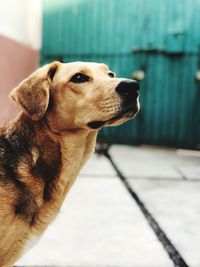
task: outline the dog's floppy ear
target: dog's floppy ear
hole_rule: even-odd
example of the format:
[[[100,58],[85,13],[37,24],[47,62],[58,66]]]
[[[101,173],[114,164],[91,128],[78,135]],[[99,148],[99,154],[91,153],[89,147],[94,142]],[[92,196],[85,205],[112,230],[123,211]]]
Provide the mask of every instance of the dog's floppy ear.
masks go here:
[[[50,89],[53,78],[61,62],[56,61],[37,70],[24,80],[11,92],[10,97],[21,107],[24,112],[34,120],[38,120],[43,117],[48,107],[49,101]]]

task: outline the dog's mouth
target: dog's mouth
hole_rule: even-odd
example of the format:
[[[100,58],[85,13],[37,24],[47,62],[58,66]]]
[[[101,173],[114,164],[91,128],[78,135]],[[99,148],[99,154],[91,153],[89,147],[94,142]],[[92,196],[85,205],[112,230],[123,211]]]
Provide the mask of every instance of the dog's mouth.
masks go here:
[[[88,126],[93,129],[97,129],[102,127],[107,124],[107,125],[111,125],[115,122],[123,118],[131,119],[132,118],[137,114],[138,110],[138,109],[137,105],[131,105],[122,110],[115,116],[108,120],[102,121],[93,121],[88,123]]]

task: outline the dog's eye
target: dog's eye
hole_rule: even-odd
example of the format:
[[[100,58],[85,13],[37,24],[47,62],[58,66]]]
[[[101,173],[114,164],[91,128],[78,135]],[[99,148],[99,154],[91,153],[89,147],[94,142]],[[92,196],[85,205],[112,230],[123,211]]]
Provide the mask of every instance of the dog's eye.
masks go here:
[[[77,73],[71,77],[70,82],[77,83],[83,83],[89,81],[89,77],[86,75],[82,73]]]
[[[116,77],[114,76],[116,75],[112,72],[109,72],[108,75],[112,78]]]

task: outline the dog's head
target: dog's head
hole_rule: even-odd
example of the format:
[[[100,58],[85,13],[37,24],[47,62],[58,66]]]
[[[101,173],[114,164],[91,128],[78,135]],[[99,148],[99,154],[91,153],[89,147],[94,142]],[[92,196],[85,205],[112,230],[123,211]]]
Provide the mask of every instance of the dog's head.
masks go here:
[[[86,128],[89,129],[97,129],[103,126],[107,126],[118,125],[134,117],[137,113],[139,109],[139,102],[138,98],[139,92],[139,86],[137,82],[133,80],[122,78],[116,78],[114,73],[104,64],[81,62],[66,63],[54,62],[39,69],[22,82],[11,92],[11,96],[21,107],[23,111],[34,120],[39,120],[44,119],[52,129],[57,132],[64,131],[68,129]]]

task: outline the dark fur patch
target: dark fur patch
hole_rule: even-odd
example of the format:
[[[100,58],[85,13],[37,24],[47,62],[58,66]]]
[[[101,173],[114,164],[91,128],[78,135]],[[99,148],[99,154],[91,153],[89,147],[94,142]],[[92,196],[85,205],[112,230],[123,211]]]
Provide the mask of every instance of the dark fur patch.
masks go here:
[[[59,144],[54,142],[46,136],[45,135],[41,141],[43,146],[37,148],[40,150],[40,155],[35,165],[32,170],[33,171],[33,175],[38,176],[43,179],[45,185],[44,188],[43,198],[46,202],[50,200],[52,196],[52,192],[55,182],[59,175],[61,166],[61,159],[60,146]]]
[[[28,220],[32,220],[32,216],[33,216],[37,209],[37,205],[31,192],[26,186],[19,178],[16,170],[20,161],[24,154],[29,152],[31,134],[27,135],[27,129],[23,128],[23,129],[19,128],[15,128],[5,137],[4,135],[0,136],[0,166],[2,177],[0,177],[1,181],[10,182],[15,185],[17,197],[17,201],[15,207],[15,214],[23,216],[24,219]]]
[[[25,187],[24,185],[23,190],[20,191],[20,194],[17,203],[15,207],[15,214],[23,216],[23,217],[31,222],[32,222],[36,213],[37,213],[38,207],[36,202],[34,196],[26,186]]]
[[[30,151],[32,145],[33,139],[33,127],[31,123],[28,128],[26,124],[18,128],[18,127],[11,132],[6,136],[7,148],[9,147],[11,152],[12,152],[14,162],[16,160],[20,160],[20,157],[26,153]]]
[[[52,196],[52,192],[56,178],[58,178],[60,170],[60,163],[59,158],[57,161],[56,159],[50,163],[46,161],[41,157],[37,160],[37,162],[33,168],[33,175],[34,175],[38,176],[44,180],[44,185],[45,183],[44,189],[43,198],[45,201],[49,201],[50,200]]]
[[[27,169],[30,169],[30,179],[42,179],[44,183],[44,190],[42,198],[46,201],[50,200],[52,196],[52,192],[55,182],[59,175],[61,164],[61,159],[60,146],[43,133],[37,139],[34,131],[33,122],[27,117],[13,125],[8,135],[3,130],[0,136],[0,180],[6,183],[12,183],[16,189],[15,195],[17,200],[14,207],[16,215],[20,216],[25,219],[30,223],[34,221],[38,208],[34,195],[24,182],[23,177],[19,177],[17,170],[19,165],[24,158],[27,162]],[[32,156],[31,152],[32,148],[37,148],[39,153],[39,157],[34,167],[32,164]]]

